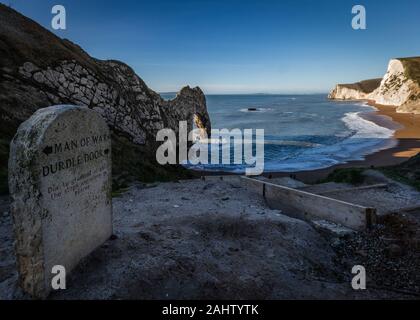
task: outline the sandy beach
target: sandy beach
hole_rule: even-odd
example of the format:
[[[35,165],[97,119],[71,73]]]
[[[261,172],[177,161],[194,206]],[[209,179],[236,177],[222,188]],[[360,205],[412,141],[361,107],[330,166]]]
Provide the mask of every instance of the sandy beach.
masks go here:
[[[268,172],[263,174],[264,176],[279,177],[283,177],[292,175],[296,178],[306,183],[314,183],[324,178],[330,173],[339,168],[360,167],[378,167],[395,165],[403,162],[420,153],[420,115],[397,113],[394,106],[387,106],[375,104],[372,100],[367,103],[377,109],[373,112],[363,114],[363,118],[379,125],[385,127],[395,130],[394,137],[395,141],[395,145],[389,148],[367,155],[364,160],[348,161],[350,162],[335,165],[327,168],[313,170],[294,172]],[[229,175],[233,173],[204,171],[194,171],[198,176],[225,175]]]
[[[394,150],[394,157],[399,158],[408,158],[414,156],[420,152],[420,115],[410,114],[404,114],[395,112],[395,107],[386,106],[373,104],[374,107],[378,109],[377,114],[391,118],[395,122],[399,123],[403,127],[395,132],[395,138],[399,141],[401,146],[400,151]]]

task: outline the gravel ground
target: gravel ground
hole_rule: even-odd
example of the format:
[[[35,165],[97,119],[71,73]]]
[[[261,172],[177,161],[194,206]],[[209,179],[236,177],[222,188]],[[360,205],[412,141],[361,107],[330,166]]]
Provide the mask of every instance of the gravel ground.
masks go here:
[[[49,299],[362,299],[413,298],[412,292],[416,287],[403,285],[399,291],[383,288],[375,282],[375,286],[364,291],[354,291],[351,287],[351,266],[360,263],[358,248],[351,246],[360,236],[363,242],[372,240],[360,234],[345,238],[339,238],[319,232],[308,223],[282,215],[280,211],[268,209],[261,198],[232,182],[216,180],[206,181],[194,180],[185,182],[133,186],[114,200],[114,228],[115,240],[109,240],[83,261],[69,276],[66,290],[52,293]],[[12,248],[11,216],[7,213],[0,216],[0,230],[1,234],[0,297],[4,299],[28,299],[17,287],[17,277]],[[3,212],[7,211],[7,199],[2,199],[0,203]],[[407,279],[415,279],[411,269],[406,272]]]
[[[412,297],[420,298],[420,212],[415,212],[411,213],[389,215],[382,221],[383,225],[378,225],[372,230],[368,232],[358,233],[347,239],[335,242],[334,245],[342,264],[350,265],[355,263],[365,266],[366,270],[369,270],[368,282],[368,286],[374,288],[380,288],[402,293],[409,293]]]

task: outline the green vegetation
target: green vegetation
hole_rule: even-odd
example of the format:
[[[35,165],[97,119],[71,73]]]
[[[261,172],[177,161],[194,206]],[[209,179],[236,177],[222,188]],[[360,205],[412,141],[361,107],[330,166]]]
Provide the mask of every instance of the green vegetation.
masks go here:
[[[9,148],[9,144],[8,140],[0,139],[0,194],[4,194],[8,193],[8,162]]]
[[[377,89],[379,87],[382,80],[383,79],[379,78],[377,79],[372,79],[366,80],[359,82],[356,84],[360,89],[362,92],[366,93],[370,93]]]
[[[409,185],[415,188],[420,191],[420,154],[401,164],[393,166],[383,167],[378,167],[374,169],[381,172],[390,178],[401,183]],[[363,183],[365,178],[363,172],[367,168],[343,168],[334,170],[329,176],[318,183],[331,182],[343,183],[358,184]]]
[[[354,184],[354,185],[363,183],[365,178],[365,177],[362,172],[366,169],[360,168],[338,168],[340,169],[336,169],[320,182],[321,183],[329,182],[344,183]]]
[[[0,167],[0,195],[3,194],[7,194],[8,192],[8,180],[7,169],[2,167],[1,169]]]
[[[380,85],[382,80],[381,78],[376,78],[378,79],[372,79],[361,81],[356,83],[348,84],[343,84],[339,85],[342,86],[346,88],[355,90],[360,91],[364,93],[370,93],[377,89]]]
[[[379,170],[387,176],[392,179],[401,183],[403,183],[411,186],[415,188],[420,191],[420,179],[413,179],[404,175],[401,174],[398,169],[392,168],[380,168]]]
[[[408,78],[413,79],[413,81],[416,81],[420,86],[420,57],[414,57],[410,58],[403,58],[399,59],[403,64],[406,70],[405,75]]]
[[[136,181],[147,182],[145,183],[160,181],[172,181],[180,179],[189,179],[195,176],[190,171],[179,165],[159,165],[156,161],[155,157],[154,146],[140,146],[132,143],[127,139],[119,136],[113,135],[113,192],[113,196],[117,196],[127,188],[132,182]]]
[[[377,169],[379,170],[390,178],[402,183],[412,186],[420,191],[420,154],[416,156],[401,164],[396,166],[385,167]]]
[[[111,196],[113,198],[120,197],[124,192],[128,190],[128,188],[119,188],[121,189],[117,189],[115,192],[113,189]],[[113,188],[114,190],[114,185]]]

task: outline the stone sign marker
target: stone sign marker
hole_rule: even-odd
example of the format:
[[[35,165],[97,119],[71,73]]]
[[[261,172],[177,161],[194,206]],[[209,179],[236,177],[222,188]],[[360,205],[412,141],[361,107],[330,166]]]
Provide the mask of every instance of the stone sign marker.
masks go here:
[[[34,297],[41,298],[46,297],[51,290],[52,269],[54,265],[63,265],[67,273],[76,266],[78,262],[109,238],[112,233],[111,166],[111,141],[109,129],[103,118],[96,112],[85,107],[69,106],[55,106],[38,110],[34,115],[20,126],[11,144],[9,163],[9,184],[12,201],[12,212],[16,242],[15,247],[21,287]]]

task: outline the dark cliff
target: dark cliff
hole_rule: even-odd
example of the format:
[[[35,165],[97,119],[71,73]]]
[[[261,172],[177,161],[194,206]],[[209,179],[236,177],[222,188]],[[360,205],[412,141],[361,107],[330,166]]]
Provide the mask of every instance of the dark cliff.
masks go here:
[[[78,46],[67,40],[59,38],[38,24],[0,3],[0,192],[5,190],[7,171],[8,146],[19,125],[34,113],[37,109],[58,104],[66,104],[83,105],[96,110],[107,120],[113,135],[113,161],[115,182],[133,178],[148,181],[155,179],[165,179],[184,175],[185,171],[177,166],[157,166],[154,152],[156,147],[155,136],[158,130],[164,128],[177,129],[178,121],[185,120],[192,129],[194,121],[196,126],[210,132],[210,120],[207,112],[205,96],[199,88],[184,87],[174,100],[166,101],[148,87],[128,65],[118,61],[102,61],[91,57]]]

